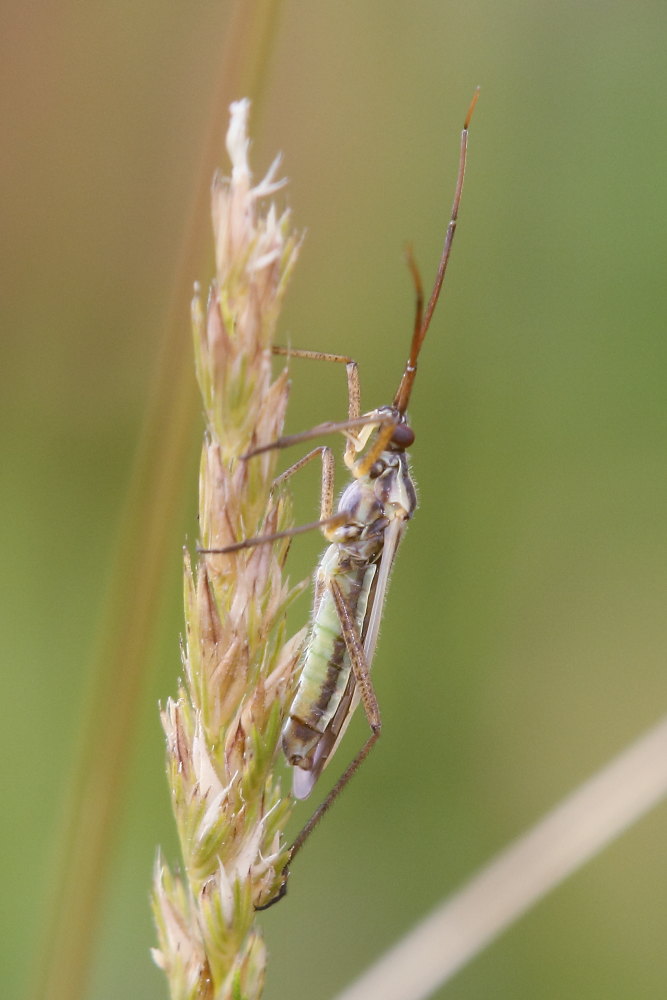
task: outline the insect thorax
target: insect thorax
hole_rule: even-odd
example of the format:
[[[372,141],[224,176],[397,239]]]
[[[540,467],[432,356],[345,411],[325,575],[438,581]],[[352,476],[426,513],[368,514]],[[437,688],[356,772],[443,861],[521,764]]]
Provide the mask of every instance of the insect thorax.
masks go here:
[[[350,543],[376,540],[381,552],[385,529],[390,521],[397,517],[406,520],[411,518],[417,506],[416,491],[410,474],[407,456],[404,451],[387,450],[382,452],[368,474],[353,480],[344,491],[339,502],[338,511],[347,515],[346,523],[331,533],[330,539],[345,546]]]

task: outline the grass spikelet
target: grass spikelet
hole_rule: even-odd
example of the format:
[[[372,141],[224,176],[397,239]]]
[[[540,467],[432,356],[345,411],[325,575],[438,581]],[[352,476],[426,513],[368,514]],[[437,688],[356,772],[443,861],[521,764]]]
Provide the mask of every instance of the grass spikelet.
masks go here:
[[[184,679],[175,699],[169,698],[161,716],[167,740],[167,773],[183,858],[183,874],[173,873],[160,855],[156,863],[153,901],[159,944],[152,955],[167,976],[172,1000],[218,1000],[261,996],[266,959],[263,941],[255,923],[255,907],[276,896],[288,855],[281,836],[291,810],[291,799],[283,798],[275,769],[282,721],[291,695],[302,633],[286,641],[285,612],[292,595],[282,575],[287,541],[227,554],[202,554],[194,565],[186,552],[184,562],[185,638],[183,652]],[[232,165],[232,178],[214,177],[212,203],[217,273],[205,305],[197,293],[192,308],[196,369],[207,423],[200,467],[199,511],[201,547],[218,549],[249,536],[280,531],[290,524],[289,498],[283,493],[271,494],[275,457],[269,453],[246,462],[239,458],[257,443],[271,441],[281,434],[288,395],[287,372],[272,380],[270,349],[283,295],[300,246],[286,211],[279,215],[269,199],[285,182],[275,180],[277,159],[264,179],[254,187],[248,165],[248,100],[233,104],[226,144]]]

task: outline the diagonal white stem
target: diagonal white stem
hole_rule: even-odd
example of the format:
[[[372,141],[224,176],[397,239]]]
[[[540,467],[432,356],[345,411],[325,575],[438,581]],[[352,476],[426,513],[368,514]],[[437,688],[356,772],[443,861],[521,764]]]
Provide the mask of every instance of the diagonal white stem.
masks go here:
[[[661,800],[667,791],[667,717],[576,790],[525,834],[517,839],[335,999],[342,1000],[417,1000],[425,999],[531,907]]]

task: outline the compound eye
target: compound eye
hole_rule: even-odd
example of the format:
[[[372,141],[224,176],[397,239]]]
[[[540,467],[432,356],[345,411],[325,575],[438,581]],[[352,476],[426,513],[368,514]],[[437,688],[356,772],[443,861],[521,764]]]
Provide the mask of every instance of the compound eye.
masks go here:
[[[393,433],[391,441],[401,449],[405,449],[411,446],[415,439],[415,435],[411,428],[406,424],[398,424]]]

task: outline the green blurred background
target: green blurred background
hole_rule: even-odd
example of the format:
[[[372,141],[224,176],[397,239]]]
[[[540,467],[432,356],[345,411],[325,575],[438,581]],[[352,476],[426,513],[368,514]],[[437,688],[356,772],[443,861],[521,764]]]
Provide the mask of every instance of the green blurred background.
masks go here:
[[[667,240],[667,12],[663,2],[414,2],[285,2],[272,42],[252,156],[257,175],[281,149],[296,226],[309,230],[281,326],[282,342],[356,356],[367,406],[388,402],[400,376],[412,322],[412,291],[401,253],[410,239],[429,284],[449,212],[462,119],[476,84],[483,90],[472,127],[466,190],[446,291],[430,334],[410,413],[418,439],[411,454],[422,501],[395,572],[374,673],[386,727],[380,746],[295,865],[288,899],[261,917],[272,955],[266,998],[330,997],[433,905],[664,712],[667,470],[665,247]],[[22,997],[29,984],[47,912],[62,802],[68,785],[132,462],[156,367],[201,143],[211,114],[228,9],[212,2],[27,5],[9,1],[3,12],[1,67],[2,356],[0,393],[2,449],[3,824],[0,838],[3,896],[0,935],[2,996]],[[651,814],[540,905],[437,995],[450,998],[664,997],[667,912],[666,811]],[[156,702],[175,691],[179,665],[181,543],[193,539],[200,423],[192,421],[190,457],[182,470],[184,506],[174,508],[157,647],[147,670],[108,882],[101,886],[101,918],[87,998],[160,1000],[167,987],[147,956],[154,939],[147,898],[157,843],[176,859]],[[345,413],[343,372],[295,367],[291,429]],[[293,579],[309,574],[322,543],[304,537],[291,549]],[[300,482],[296,515],[310,521],[317,506],[316,470]],[[182,302],[182,338],[190,337],[186,301]],[[294,625],[309,614],[304,597]]]

